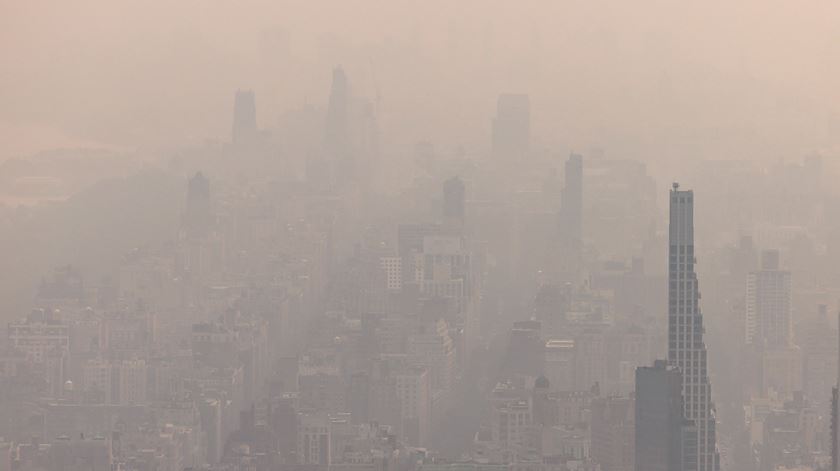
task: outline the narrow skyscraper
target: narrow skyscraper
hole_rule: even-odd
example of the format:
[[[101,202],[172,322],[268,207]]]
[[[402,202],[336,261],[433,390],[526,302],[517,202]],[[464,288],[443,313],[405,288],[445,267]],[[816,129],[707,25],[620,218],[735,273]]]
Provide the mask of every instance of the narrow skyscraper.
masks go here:
[[[255,95],[252,90],[237,90],[235,95],[233,124],[232,131],[232,143],[241,145],[253,142],[257,135]]]
[[[714,407],[711,398],[711,388],[707,371],[707,350],[703,339],[704,327],[699,302],[700,295],[697,277],[694,268],[695,263],[693,213],[693,190],[680,190],[678,184],[674,183],[670,196],[669,248],[668,343],[668,364],[678,368],[682,376],[685,417],[693,422],[697,432],[697,471],[716,471],[718,464],[716,447]]]
[[[527,94],[501,94],[498,98],[496,115],[492,121],[492,149],[494,156],[501,158],[522,158],[528,153],[530,146],[530,101]]]
[[[565,185],[562,192],[561,210],[562,214],[562,230],[568,240],[574,243],[579,243],[582,238],[583,187],[583,157],[578,154],[572,153],[566,162],[565,167]]]
[[[189,180],[185,211],[183,217],[183,225],[187,235],[191,237],[199,237],[205,235],[211,226],[213,217],[211,208],[210,193],[210,184],[206,177],[199,171],[194,177]]]
[[[344,157],[349,151],[350,140],[349,131],[350,87],[347,76],[342,67],[336,67],[333,71],[325,125],[325,146],[330,157],[335,159]]]
[[[332,80],[328,102],[324,131],[324,151],[325,163],[328,168],[330,185],[334,187],[342,187],[358,181],[364,171],[360,165],[364,160],[366,148],[379,147],[374,137],[378,132],[372,108],[360,112],[352,93],[351,83],[343,68],[339,66],[333,69]],[[362,143],[368,141],[367,145]]]
[[[456,176],[445,181],[443,185],[443,214],[444,224],[453,228],[462,229],[465,221],[465,186],[462,180]]]
[[[583,187],[583,158],[580,154],[571,153],[565,164],[564,187],[561,194],[561,203],[558,220],[559,251],[560,279],[564,282],[576,282],[579,277],[582,265],[583,244],[582,239]]]

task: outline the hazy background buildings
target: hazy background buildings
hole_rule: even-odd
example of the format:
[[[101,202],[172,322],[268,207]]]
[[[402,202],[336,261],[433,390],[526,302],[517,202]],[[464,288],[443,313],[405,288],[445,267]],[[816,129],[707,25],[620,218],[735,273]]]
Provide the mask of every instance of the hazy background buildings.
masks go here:
[[[66,4],[5,1],[0,6],[0,312],[6,328],[0,340],[0,469],[247,470],[287,469],[596,471],[670,469],[734,470],[830,469],[837,404],[840,259],[838,120],[840,64],[836,4],[714,1],[697,4],[593,2],[164,2],[118,3],[85,0]]]
[[[377,101],[387,142],[414,142],[418,137],[431,138],[447,149],[462,145],[469,150],[487,148],[491,130],[486,118],[495,110],[497,93],[527,93],[531,98],[535,149],[621,148],[630,157],[662,161],[709,158],[774,160],[807,149],[833,147],[838,98],[835,88],[840,68],[836,43],[835,4],[822,0],[798,8],[783,3],[710,1],[688,6],[653,1],[642,5],[607,2],[445,2],[367,1],[336,5],[331,2],[251,1],[241,4],[186,2],[147,2],[124,5],[92,0],[66,5],[8,1],[3,4],[2,55],[5,66],[1,86],[4,152],[31,152],[44,146],[100,144],[121,148],[155,149],[221,138],[230,127],[212,118],[229,110],[230,90],[247,86],[261,96],[260,122],[275,124],[281,114],[316,103],[330,80],[329,68],[343,63],[359,91]]]

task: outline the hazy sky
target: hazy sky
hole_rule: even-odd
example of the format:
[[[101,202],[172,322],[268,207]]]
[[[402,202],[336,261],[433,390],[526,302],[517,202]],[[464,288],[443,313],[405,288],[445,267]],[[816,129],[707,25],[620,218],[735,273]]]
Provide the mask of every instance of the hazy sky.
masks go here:
[[[233,91],[237,88],[254,88],[261,127],[272,127],[283,111],[307,103],[322,105],[327,97],[332,65],[343,64],[357,93],[373,99],[378,95],[383,134],[393,147],[428,138],[445,147],[461,144],[481,153],[489,144],[489,122],[498,92],[525,92],[531,95],[535,141],[557,149],[605,146],[608,152],[636,157],[797,157],[808,150],[833,148],[840,121],[840,3],[829,1],[551,1],[490,2],[485,0],[373,1],[76,0],[71,2],[0,0],[0,160],[53,145],[97,144],[130,148],[156,149],[229,137]]]

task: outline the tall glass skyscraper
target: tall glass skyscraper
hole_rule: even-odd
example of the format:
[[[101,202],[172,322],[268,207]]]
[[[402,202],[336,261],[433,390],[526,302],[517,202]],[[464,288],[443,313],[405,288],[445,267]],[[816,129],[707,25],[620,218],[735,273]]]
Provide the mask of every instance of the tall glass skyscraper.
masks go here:
[[[703,337],[704,331],[703,320],[699,304],[698,280],[694,268],[695,260],[693,214],[693,191],[680,190],[676,182],[670,194],[669,248],[668,363],[679,369],[682,375],[685,418],[693,422],[697,433],[697,471],[718,471],[718,460],[716,447],[714,407],[711,398],[711,388],[707,371],[707,352]]]

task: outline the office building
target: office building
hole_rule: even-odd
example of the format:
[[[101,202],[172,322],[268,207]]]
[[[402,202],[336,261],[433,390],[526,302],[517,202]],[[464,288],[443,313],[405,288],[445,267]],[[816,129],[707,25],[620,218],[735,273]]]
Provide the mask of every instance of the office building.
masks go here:
[[[49,354],[68,355],[70,346],[70,334],[68,325],[60,321],[54,314],[43,309],[35,309],[23,320],[9,324],[7,333],[10,346],[25,353],[28,360],[38,364],[45,363]]]
[[[635,434],[635,471],[684,471],[696,469],[696,429],[684,416],[684,404],[682,392],[682,376],[676,367],[668,366],[664,360],[656,360],[653,367],[639,367],[636,371]]]
[[[409,367],[394,376],[395,380],[396,394],[399,402],[400,412],[400,426],[401,435],[406,443],[415,446],[425,446],[427,442],[431,418],[431,382],[427,368],[419,367]]]
[[[210,184],[206,177],[199,171],[189,180],[186,203],[183,218],[183,224],[186,235],[193,237],[200,237],[205,235],[212,225],[213,219],[210,196]]]
[[[634,471],[635,427],[635,400],[631,397],[605,397],[592,400],[591,437],[591,456],[601,467],[601,471]]]
[[[579,280],[579,276],[582,266],[583,231],[582,226],[583,200],[583,160],[581,155],[572,153],[565,164],[565,183],[561,196],[561,203],[559,215],[558,240],[560,258],[558,262],[560,269],[560,280],[564,282],[575,282]]]
[[[453,229],[462,229],[465,221],[465,186],[463,181],[456,176],[445,181],[443,185],[443,219],[446,226]]]
[[[745,342],[749,345],[768,348],[784,348],[790,344],[792,333],[791,310],[791,275],[789,271],[779,269],[779,252],[775,250],[762,251],[761,260],[761,270],[750,272],[747,278],[745,332]]]
[[[331,435],[331,422],[328,416],[322,413],[303,413],[299,417],[297,452],[298,460],[299,464],[310,465],[329,466],[331,463],[331,447],[330,443]]]
[[[331,178],[335,184],[340,180],[347,180],[355,177],[352,147],[351,112],[351,100],[350,83],[342,67],[336,67],[333,72],[325,124],[324,145],[327,161],[327,165],[330,169]]]
[[[232,132],[232,140],[235,145],[247,145],[254,142],[258,134],[257,129],[255,95],[252,90],[237,90],[235,95]]]
[[[498,97],[496,115],[492,121],[492,147],[493,155],[500,158],[521,158],[528,154],[530,146],[530,101],[527,94],[503,94]]]
[[[581,155],[572,153],[566,162],[565,167],[565,185],[562,192],[561,209],[561,231],[569,241],[578,243],[582,238],[583,187],[583,159]]]

